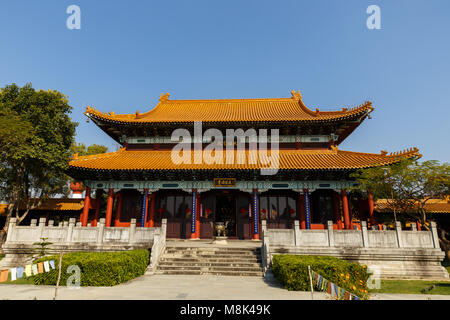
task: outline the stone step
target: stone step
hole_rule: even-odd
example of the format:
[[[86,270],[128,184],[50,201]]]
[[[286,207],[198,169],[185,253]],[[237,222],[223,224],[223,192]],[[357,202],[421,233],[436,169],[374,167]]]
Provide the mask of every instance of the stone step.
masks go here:
[[[201,271],[193,270],[195,271],[190,270],[190,271],[185,270],[181,271],[177,270],[165,270],[163,271],[159,270],[154,273],[154,274],[165,275],[204,275],[225,276],[257,276],[261,277],[263,276],[263,272],[262,271],[252,272],[246,271],[248,272],[222,271],[218,272],[214,271]]]
[[[164,253],[164,257],[181,258],[213,258],[240,259],[256,259],[260,258],[260,255],[228,255],[212,254],[208,254],[204,253],[200,254],[184,253],[180,252],[178,253]]]
[[[242,267],[257,268],[261,268],[261,264],[257,263],[243,263],[241,262],[237,263],[209,262],[200,262],[202,261],[194,262],[186,262],[182,264],[176,262],[164,261],[160,261],[159,266],[163,266],[168,267],[172,266],[176,267],[180,266],[189,267]]]
[[[240,248],[212,247],[171,247],[167,246],[166,249],[168,250],[189,251],[212,251],[231,252],[260,252],[260,248]]]
[[[166,261],[174,262],[179,263],[184,263],[197,262],[202,261],[210,263],[218,262],[229,263],[261,263],[261,258],[246,258],[242,259],[234,258],[236,259],[230,258],[222,258],[224,259],[216,258],[200,259],[196,257],[185,258],[181,257],[182,258],[176,257],[171,257],[163,256],[160,260],[161,262]]]
[[[260,253],[259,252],[251,251],[230,251],[210,250],[174,250],[168,249],[164,252],[171,254],[181,253],[188,254],[200,254],[219,255],[223,256],[234,255],[260,255]]]
[[[173,266],[158,265],[158,270],[176,270],[197,271],[212,271],[217,272],[226,271],[224,272],[233,271],[250,271],[254,272],[261,271],[261,267],[251,267],[229,266],[221,266],[217,267],[213,266],[187,266],[183,265]]]

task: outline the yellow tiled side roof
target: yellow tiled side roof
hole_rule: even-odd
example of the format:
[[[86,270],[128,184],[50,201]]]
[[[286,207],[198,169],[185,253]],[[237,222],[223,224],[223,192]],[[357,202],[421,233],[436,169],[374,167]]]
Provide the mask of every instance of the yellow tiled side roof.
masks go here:
[[[430,213],[450,213],[450,199],[448,198],[446,199],[432,199],[428,200],[425,204],[425,210]],[[378,211],[391,212],[392,210],[387,199],[380,199],[375,202],[375,210]]]
[[[42,204],[38,207],[33,210],[37,210],[60,211],[77,211],[82,209],[84,205],[84,199],[60,198],[53,198],[47,200]],[[0,215],[6,214],[7,204],[0,204]],[[20,207],[21,210],[25,210],[26,206],[21,202]],[[37,201],[37,199],[33,199],[31,200]]]
[[[207,122],[240,122],[255,121],[259,122],[268,121],[313,121],[336,120],[344,119],[354,115],[372,111],[373,109],[371,102],[367,102],[357,107],[351,109],[347,108],[343,108],[339,111],[322,111],[309,109],[303,102],[299,92],[291,91],[292,98],[242,99],[191,100],[169,100],[169,94],[162,95],[159,102],[155,108],[145,113],[123,114],[107,113],[99,111],[89,106],[85,113],[90,117],[122,123],[148,123],[167,122],[173,123],[198,121]]]
[[[99,170],[237,170],[257,170],[268,167],[258,159],[257,164],[250,164],[246,155],[246,164],[236,164],[236,154],[234,164],[227,164],[225,160],[225,151],[223,155],[224,164],[209,164],[205,163],[199,164],[194,163],[193,150],[191,153],[191,164],[176,164],[172,161],[171,154],[171,150],[144,151],[127,150],[124,148],[116,152],[75,158],[68,164],[73,168],[79,168]],[[354,169],[378,166],[387,165],[397,162],[403,157],[420,157],[417,147],[403,152],[393,153],[388,155],[384,152],[377,154],[362,153],[347,151],[342,151],[337,149],[331,150],[279,150],[279,169],[304,170],[327,170]]]

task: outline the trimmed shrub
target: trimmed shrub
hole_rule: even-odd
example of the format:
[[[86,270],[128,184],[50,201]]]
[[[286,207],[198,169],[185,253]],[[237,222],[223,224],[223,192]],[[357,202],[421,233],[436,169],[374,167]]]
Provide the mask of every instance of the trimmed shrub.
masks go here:
[[[334,257],[324,256],[279,255],[274,255],[272,261],[272,271],[275,276],[283,285],[287,290],[306,291],[310,291],[310,285],[308,271],[308,264],[313,272],[314,271],[330,281],[361,298],[366,298],[368,294],[367,281],[370,275],[367,271],[367,267],[356,263],[352,263]]]
[[[77,265],[81,271],[81,286],[113,286],[128,281],[144,274],[149,263],[149,250],[139,250],[116,252],[76,252],[64,254],[62,259],[62,263],[60,285],[65,285],[67,280],[73,273],[68,273],[67,268],[72,265]],[[34,284],[39,285],[56,285],[58,275],[59,259],[59,255],[44,257],[35,261],[34,263],[41,262],[48,260],[55,260],[55,269],[33,276]]]

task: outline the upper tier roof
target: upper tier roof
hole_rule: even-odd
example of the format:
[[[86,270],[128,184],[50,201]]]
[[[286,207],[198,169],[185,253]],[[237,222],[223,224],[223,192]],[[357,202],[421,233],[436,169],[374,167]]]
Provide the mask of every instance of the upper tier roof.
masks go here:
[[[242,99],[187,100],[169,100],[169,92],[161,96],[159,102],[155,108],[145,113],[123,114],[107,113],[101,112],[89,106],[85,113],[88,117],[107,122],[136,124],[151,123],[184,123],[197,121],[208,122],[266,122],[289,121],[295,122],[338,121],[368,115],[373,109],[371,102],[367,102],[355,108],[343,108],[338,111],[322,111],[309,109],[303,102],[300,92],[291,91],[292,97],[288,98]]]
[[[144,151],[127,150],[123,148],[116,152],[87,156],[76,157],[69,163],[70,169],[87,170],[113,171],[128,170],[204,170],[257,170],[268,167],[258,159],[256,164],[249,163],[247,149],[245,163],[241,164],[237,164],[235,159],[234,164],[206,164],[208,163],[195,164],[193,160],[193,152],[191,151],[192,164],[178,164],[174,163],[171,157],[171,150],[154,150]],[[417,147],[400,152],[388,154],[384,150],[379,154],[352,152],[350,151],[340,151],[337,147],[330,150],[279,150],[279,170],[351,170],[379,166],[389,165],[397,162],[405,158],[420,157]],[[224,151],[223,155],[224,163],[226,154]],[[271,163],[266,158],[264,163]]]

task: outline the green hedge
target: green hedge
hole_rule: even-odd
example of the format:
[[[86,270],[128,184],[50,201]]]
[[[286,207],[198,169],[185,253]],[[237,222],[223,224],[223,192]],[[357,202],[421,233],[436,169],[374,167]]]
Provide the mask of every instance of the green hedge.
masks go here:
[[[275,276],[283,285],[288,290],[310,291],[310,285],[308,271],[308,264],[312,270],[318,273],[328,280],[356,295],[362,298],[367,298],[367,280],[369,277],[366,266],[362,266],[356,263],[352,263],[334,257],[324,256],[279,255],[274,255],[272,261],[272,271]]]
[[[76,252],[64,254],[62,260],[62,268],[60,285],[65,287],[67,279],[75,273],[67,273],[67,268],[71,265],[76,265],[80,267],[81,273],[81,286],[113,286],[128,281],[144,274],[149,263],[149,250],[132,250],[134,251],[110,252]],[[55,269],[44,273],[33,276],[34,283],[37,285],[56,285],[58,275],[59,255],[55,255],[42,258],[33,263],[42,262],[48,260],[55,260]]]

